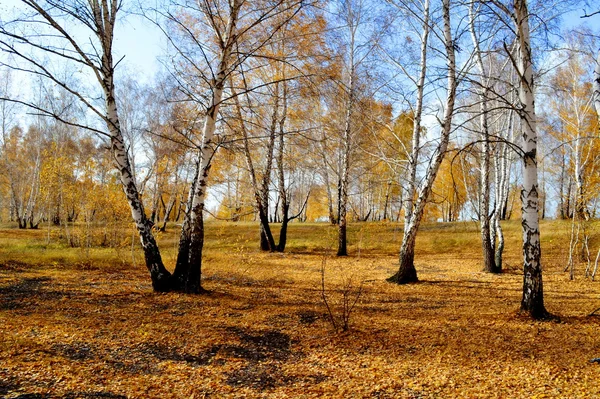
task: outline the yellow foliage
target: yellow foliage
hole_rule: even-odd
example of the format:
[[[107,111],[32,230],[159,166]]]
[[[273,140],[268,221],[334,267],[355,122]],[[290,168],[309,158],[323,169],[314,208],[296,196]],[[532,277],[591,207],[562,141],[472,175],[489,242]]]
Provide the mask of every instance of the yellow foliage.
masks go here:
[[[427,204],[424,215],[424,220],[429,221],[436,221],[440,220],[446,222],[457,221],[464,206],[467,200],[467,187],[477,187],[477,175],[472,172],[473,166],[465,153],[459,153],[458,150],[451,146],[439,169],[428,204]]]

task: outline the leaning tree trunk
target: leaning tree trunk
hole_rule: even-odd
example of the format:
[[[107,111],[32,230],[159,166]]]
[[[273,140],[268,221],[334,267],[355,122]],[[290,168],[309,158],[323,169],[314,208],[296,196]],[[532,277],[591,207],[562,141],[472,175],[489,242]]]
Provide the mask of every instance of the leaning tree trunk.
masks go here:
[[[236,39],[236,26],[241,4],[239,1],[234,0],[231,8],[228,22],[221,43],[221,51],[217,73],[213,82],[211,103],[206,114],[202,131],[201,142],[196,163],[196,169],[195,178],[190,191],[189,207],[182,227],[177,264],[174,273],[174,285],[176,289],[189,293],[202,293],[201,280],[202,253],[204,240],[204,232],[203,213],[205,204],[206,186],[212,158],[214,151],[211,146],[216,128],[216,123],[222,99],[225,82],[228,76],[230,58]]]
[[[165,267],[163,263],[159,249],[151,230],[151,224],[146,216],[132,171],[131,167],[124,143],[119,121],[116,102],[113,93],[112,83],[106,91],[106,105],[108,112],[107,126],[109,130],[111,138],[111,149],[113,157],[113,162],[116,168],[119,172],[119,176],[129,205],[131,210],[132,217],[139,235],[145,259],[146,266],[150,273],[153,289],[159,292],[165,292],[170,290],[170,279],[171,275]]]
[[[415,197],[417,193],[417,171],[421,146],[420,142],[421,128],[421,124],[423,109],[424,90],[427,68],[427,57],[428,39],[430,30],[429,21],[429,0],[425,0],[424,7],[423,30],[421,38],[420,59],[420,70],[417,85],[417,94],[414,114],[413,115],[413,121],[412,144],[411,153],[409,157],[409,175],[407,185],[407,197],[405,207],[405,234],[406,232],[406,226],[410,226],[414,205]]]
[[[101,83],[105,98],[106,115],[105,120],[110,136],[111,152],[114,164],[116,168],[131,211],[132,217],[139,235],[145,258],[146,266],[150,273],[153,289],[160,292],[170,291],[171,275],[164,265],[155,238],[152,233],[151,224],[146,216],[125,145],[119,118],[117,104],[115,98],[114,75],[114,67],[112,49],[113,36],[116,19],[116,13],[118,9],[116,2],[112,3],[109,11],[103,2],[104,9],[95,1],[90,10],[93,16],[95,31],[102,45],[101,69],[94,69],[97,79]],[[79,47],[74,44],[75,49],[82,57],[86,64],[93,67],[93,63],[89,61],[88,57]],[[54,21],[49,21],[54,27]]]
[[[514,18],[517,35],[517,63],[520,84],[518,88],[520,105],[520,113],[523,143],[523,186],[521,191],[524,267],[523,290],[521,305],[521,311],[528,313],[532,317],[537,319],[547,317],[548,313],[544,307],[538,205],[537,145],[536,118],[535,114],[532,54],[530,44],[529,17],[526,0],[514,0]]]
[[[232,84],[232,91],[235,107],[236,114],[243,139],[243,147],[245,159],[253,190],[256,208],[258,212],[259,222],[260,248],[264,251],[270,251],[275,250],[275,242],[270,228],[268,216],[270,173],[272,164],[275,135],[276,119],[272,120],[272,127],[267,148],[267,157],[265,171],[262,182],[259,183],[251,154],[249,134],[245,123],[239,98]],[[276,118],[276,110],[273,117]]]
[[[424,181],[420,187],[410,222],[405,227],[399,258],[400,264],[398,272],[387,280],[399,284],[417,282],[417,273],[414,264],[414,252],[418,230],[420,225],[427,201],[432,190],[436,176],[447,150],[452,124],[457,86],[456,71],[455,51],[450,22],[450,0],[443,0],[444,36],[444,41],[447,58],[447,90],[446,107],[444,113],[440,141],[433,159],[428,168]]]
[[[177,186],[176,184],[174,190],[176,191],[170,195],[169,200],[167,204],[163,204],[165,209],[164,214],[162,220],[161,226],[159,230],[162,232],[166,232],[167,223],[168,223],[171,214],[174,208],[176,200],[177,194]]]
[[[399,271],[387,280],[401,284],[414,282],[418,281],[416,269],[414,266],[414,251],[418,226],[421,222],[416,220],[415,215],[415,198],[417,194],[417,168],[419,159],[420,149],[421,120],[422,116],[424,91],[427,67],[427,52],[429,32],[430,28],[429,23],[429,0],[425,0],[424,7],[423,32],[421,38],[421,54],[419,79],[417,83],[417,95],[415,111],[413,117],[413,126],[412,147],[411,154],[409,158],[409,173],[406,204],[405,205],[405,217],[403,237],[400,252],[400,266]]]

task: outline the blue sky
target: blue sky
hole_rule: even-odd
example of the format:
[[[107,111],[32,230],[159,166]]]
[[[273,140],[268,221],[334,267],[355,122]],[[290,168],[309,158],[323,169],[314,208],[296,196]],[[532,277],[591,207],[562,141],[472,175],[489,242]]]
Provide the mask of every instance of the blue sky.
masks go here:
[[[118,59],[123,55],[127,55],[121,64],[127,71],[140,78],[142,82],[151,80],[161,67],[156,58],[165,52],[166,42],[160,30],[150,22],[136,15],[128,15],[118,23],[114,46],[116,59]],[[596,31],[600,25],[600,14],[585,19],[579,18],[584,12],[583,7],[579,7],[563,16],[563,26],[574,27],[584,23]],[[15,7],[21,7],[19,0],[0,0],[0,18],[8,16]]]

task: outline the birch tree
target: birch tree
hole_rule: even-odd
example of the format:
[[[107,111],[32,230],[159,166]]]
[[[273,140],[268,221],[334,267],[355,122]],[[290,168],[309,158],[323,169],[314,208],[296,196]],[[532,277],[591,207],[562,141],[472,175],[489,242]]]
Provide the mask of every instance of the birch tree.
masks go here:
[[[216,135],[220,107],[226,99],[237,99],[238,93],[227,88],[228,83],[244,63],[256,56],[260,49],[270,42],[286,21],[294,17],[304,5],[303,0],[293,1],[257,2],[253,4],[242,0],[212,0],[200,3],[193,1],[173,1],[170,8],[160,14],[169,23],[165,32],[173,50],[172,74],[177,82],[180,99],[195,107],[200,118],[189,122],[193,130],[200,121],[201,125],[198,136],[190,141],[196,153],[194,179],[189,191],[180,238],[177,261],[173,276],[175,286],[187,292],[203,292],[200,282],[204,229],[203,213],[205,206],[207,182],[212,159],[221,141]],[[287,15],[282,23],[268,24],[275,18],[283,14]],[[252,87],[243,87],[243,91],[252,91]],[[190,27],[190,21],[196,22]]]
[[[290,123],[289,112],[293,94],[304,80],[302,74],[309,54],[319,53],[317,49],[321,45],[319,16],[307,11],[300,11],[298,7],[286,7],[281,9],[278,15],[265,22],[265,28],[272,31],[271,39],[255,49],[253,54],[240,68],[236,76],[230,76],[230,86],[233,108],[228,115],[228,130],[233,134],[234,142],[229,148],[236,150],[235,141],[242,143],[239,149],[243,156],[253,191],[255,207],[259,222],[260,248],[264,251],[285,251],[288,223],[300,215],[290,215],[289,180],[292,168],[288,166],[289,153],[286,148],[293,132],[288,131]],[[269,222],[278,222],[281,215],[281,227],[277,243]],[[274,202],[271,197],[273,192],[277,193]],[[301,108],[300,104],[293,104],[294,108]]]
[[[441,122],[439,143],[427,168],[425,176],[417,191],[415,200],[411,210],[409,209],[410,217],[405,223],[404,231],[399,258],[400,264],[398,272],[387,280],[399,284],[409,283],[418,281],[416,269],[414,265],[414,254],[417,234],[423,215],[427,201],[431,192],[438,171],[447,150],[451,132],[458,81],[455,54],[455,43],[452,33],[450,0],[442,0],[442,14],[443,26],[441,35],[445,50],[446,66],[446,79],[447,83],[443,117]]]
[[[600,120],[600,49],[596,59],[596,64],[594,70],[593,88],[594,90],[594,104],[596,112]]]
[[[524,265],[523,292],[521,304],[521,311],[528,313],[531,317],[538,319],[547,317],[548,313],[544,305],[539,222],[538,208],[539,196],[537,161],[537,138],[533,70],[533,57],[530,39],[529,12],[526,0],[514,0],[513,18],[515,26],[516,40],[516,56],[515,65],[519,78],[518,92],[520,105],[518,112],[521,123],[522,146],[523,156],[523,179],[521,191]]]
[[[358,97],[357,89],[358,83],[357,69],[361,62],[360,46],[358,33],[364,17],[365,7],[362,1],[345,0],[340,3],[339,16],[344,26],[346,45],[347,49],[344,55],[345,78],[343,83],[345,98],[342,136],[338,167],[338,243],[337,256],[347,256],[347,219],[350,176],[350,168],[354,137],[356,128],[353,124],[354,120],[354,115]]]
[[[471,1],[469,8],[469,26],[474,49],[474,55],[477,67],[479,106],[479,118],[481,138],[480,179],[479,186],[480,190],[479,195],[479,209],[480,231],[482,246],[484,270],[488,272],[495,273],[500,271],[495,263],[495,255],[494,250],[495,244],[492,240],[495,235],[495,231],[491,230],[492,227],[490,209],[490,179],[491,153],[489,112],[490,80],[488,70],[484,64],[483,52],[480,47],[481,43],[481,38],[476,28],[477,11],[475,7],[475,1]]]

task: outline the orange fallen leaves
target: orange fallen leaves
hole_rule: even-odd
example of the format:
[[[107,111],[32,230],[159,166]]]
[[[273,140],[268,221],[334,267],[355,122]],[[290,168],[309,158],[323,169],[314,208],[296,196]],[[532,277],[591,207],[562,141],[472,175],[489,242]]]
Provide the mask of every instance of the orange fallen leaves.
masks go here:
[[[144,269],[122,266],[82,269],[73,264],[8,266],[8,259],[0,268],[0,396],[14,398],[27,393],[50,398],[364,398],[504,397],[519,398],[573,397],[582,398],[600,397],[600,366],[587,361],[600,355],[599,318],[585,315],[599,305],[600,285],[581,279],[570,282],[551,261],[547,263],[545,284],[548,309],[561,316],[561,322],[535,322],[515,314],[520,298],[521,275],[513,270],[498,276],[478,272],[477,256],[460,247],[461,255],[422,251],[416,259],[421,283],[400,287],[383,281],[394,271],[395,254],[380,246],[387,236],[379,235],[373,248],[363,248],[360,258],[327,260],[340,273],[350,264],[354,275],[367,281],[348,333],[333,333],[319,295],[321,253],[295,249],[292,238],[288,254],[265,254],[250,248],[240,252],[219,250],[209,224],[205,285],[210,295],[152,294]],[[344,276],[331,274],[328,286],[340,285]],[[238,256],[251,257],[241,271]],[[424,231],[424,240],[437,231]]]

